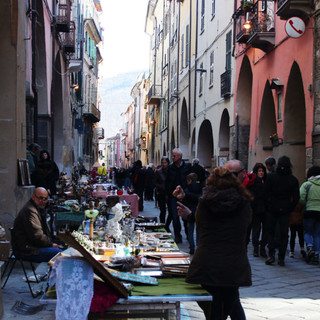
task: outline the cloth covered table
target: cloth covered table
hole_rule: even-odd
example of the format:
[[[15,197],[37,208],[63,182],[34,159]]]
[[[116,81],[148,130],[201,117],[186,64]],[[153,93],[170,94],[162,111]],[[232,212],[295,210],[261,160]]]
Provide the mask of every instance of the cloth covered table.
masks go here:
[[[57,302],[55,315],[57,320],[86,320],[89,313],[91,302],[93,295],[93,270],[90,264],[84,258],[66,257],[58,257],[54,265],[51,273],[49,283],[51,287],[55,283],[57,298]]]

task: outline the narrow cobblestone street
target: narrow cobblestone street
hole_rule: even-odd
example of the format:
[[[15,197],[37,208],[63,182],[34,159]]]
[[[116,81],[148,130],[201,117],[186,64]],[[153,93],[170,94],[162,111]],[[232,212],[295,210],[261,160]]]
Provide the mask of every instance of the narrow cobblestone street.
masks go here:
[[[252,254],[253,249],[250,245],[248,252],[252,270],[253,282],[253,286],[246,288],[241,288],[240,292],[241,296],[241,300],[248,320],[272,319],[273,320],[299,320],[297,319],[315,320],[319,320],[320,304],[320,288],[319,266],[307,265],[302,259],[298,250],[299,246],[297,243],[296,247],[295,258],[286,258],[286,263],[285,267],[281,267],[276,264],[269,266],[265,265],[264,258],[254,258]],[[45,305],[42,310],[32,315],[22,315],[10,309],[15,305],[16,301],[22,301],[27,304],[35,306],[39,304],[39,298],[33,299],[28,290],[27,284],[23,283],[23,274],[21,268],[17,264],[6,286],[2,291],[4,310],[3,320],[16,319],[28,319],[33,320],[48,319],[55,319],[55,305]],[[182,303],[181,310],[181,320],[194,319],[200,320],[205,318],[196,302]],[[158,215],[158,209],[154,207],[154,202],[150,201],[145,201],[145,210],[140,214],[146,217],[153,217]],[[179,245],[180,249],[186,252],[190,251],[184,235],[183,243]],[[171,314],[171,319],[175,318],[175,314]],[[42,286],[45,287],[45,282],[42,282]]]

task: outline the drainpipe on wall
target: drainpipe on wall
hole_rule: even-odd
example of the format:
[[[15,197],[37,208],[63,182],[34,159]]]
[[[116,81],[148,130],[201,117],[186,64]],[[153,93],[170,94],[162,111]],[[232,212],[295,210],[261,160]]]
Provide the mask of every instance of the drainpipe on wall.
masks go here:
[[[34,131],[33,138],[34,142],[38,143],[38,95],[36,83],[36,42],[37,38],[36,35],[37,15],[38,15],[37,8],[37,0],[32,0],[32,21],[31,19],[32,27],[32,39],[31,43],[32,47],[32,89],[34,96],[33,102],[34,108]]]
[[[51,145],[51,159],[54,160],[54,141],[55,143],[54,136],[55,131],[54,128],[54,116],[52,98],[52,91],[54,87],[55,83],[55,45],[56,31],[54,23],[51,27],[52,37],[52,76],[51,91],[50,95],[51,99]],[[56,1],[52,0],[52,6],[53,12],[56,12]],[[53,21],[55,22],[55,18]]]
[[[168,94],[167,113],[167,156],[170,149],[169,146],[172,147],[169,144],[170,138],[169,140],[170,132],[170,111],[169,113],[170,108],[171,90],[170,86],[171,68],[171,54],[170,45],[171,27],[171,2],[170,4],[169,25],[169,41],[168,60]]]
[[[188,131],[189,139],[191,136],[191,51],[191,42],[192,36],[191,38],[192,22],[192,1],[190,1],[189,13],[190,17],[189,30],[189,40],[188,38],[189,45],[188,64],[188,103],[189,107],[188,114]]]
[[[180,72],[179,67],[180,63],[180,20],[181,6],[181,2],[179,2],[178,20],[177,33],[177,74],[177,85],[176,83],[177,90],[178,94],[179,92],[179,76]],[[179,131],[180,133],[179,126],[179,100],[178,98],[176,102],[177,110],[177,146],[179,149]]]
[[[197,68],[197,62],[198,42],[198,8],[199,0],[197,0],[196,7],[196,34],[195,51],[195,63],[194,70],[198,69]],[[196,118],[196,103],[197,85],[197,74],[198,73],[194,72],[194,118]]]

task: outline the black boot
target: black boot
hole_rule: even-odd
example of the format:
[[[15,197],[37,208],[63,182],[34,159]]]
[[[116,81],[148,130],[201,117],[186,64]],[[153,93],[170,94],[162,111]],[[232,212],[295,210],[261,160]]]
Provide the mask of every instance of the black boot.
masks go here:
[[[257,246],[254,247],[253,256],[255,257],[259,257],[259,247]]]
[[[266,251],[264,246],[260,246],[260,256],[266,258],[267,256]]]

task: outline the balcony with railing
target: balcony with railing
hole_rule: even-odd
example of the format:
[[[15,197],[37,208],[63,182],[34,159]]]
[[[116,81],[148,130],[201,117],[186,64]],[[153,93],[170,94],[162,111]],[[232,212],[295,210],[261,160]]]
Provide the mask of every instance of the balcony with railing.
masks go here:
[[[275,4],[273,0],[257,0],[253,6],[251,12],[251,17],[250,21],[251,23],[250,36],[248,40],[252,47],[260,49],[267,52],[274,47],[275,41]]]
[[[61,42],[63,50],[66,54],[70,54],[75,53],[75,25],[74,21],[70,21],[69,24],[69,26],[70,28],[68,33],[62,33],[60,34]]]
[[[93,123],[95,123],[100,121],[101,113],[99,109],[97,109],[95,105],[91,103],[87,104],[85,104],[83,108],[83,118]]]
[[[221,97],[225,98],[226,97],[230,96],[231,92],[231,72],[232,71],[228,70],[221,74],[220,78],[221,84]]]
[[[243,3],[250,3],[250,7],[248,4],[245,8],[243,5],[237,9],[233,16],[235,20],[236,24],[236,41],[239,43],[250,43],[252,47],[261,49],[266,52],[273,48],[275,41],[275,5],[274,0],[259,0],[254,3],[249,1]]]
[[[55,24],[57,32],[69,32],[70,28],[70,12],[71,14],[70,5],[70,0],[59,0],[59,2],[57,8],[57,14]]]
[[[148,93],[147,98],[147,104],[150,105],[160,105],[160,102],[163,98],[161,94],[161,85],[152,85]]]
[[[276,14],[281,18],[279,19],[285,20],[289,19],[291,17],[296,16],[304,19],[305,18],[309,16],[313,12],[314,8],[314,0],[277,0],[277,10]]]

